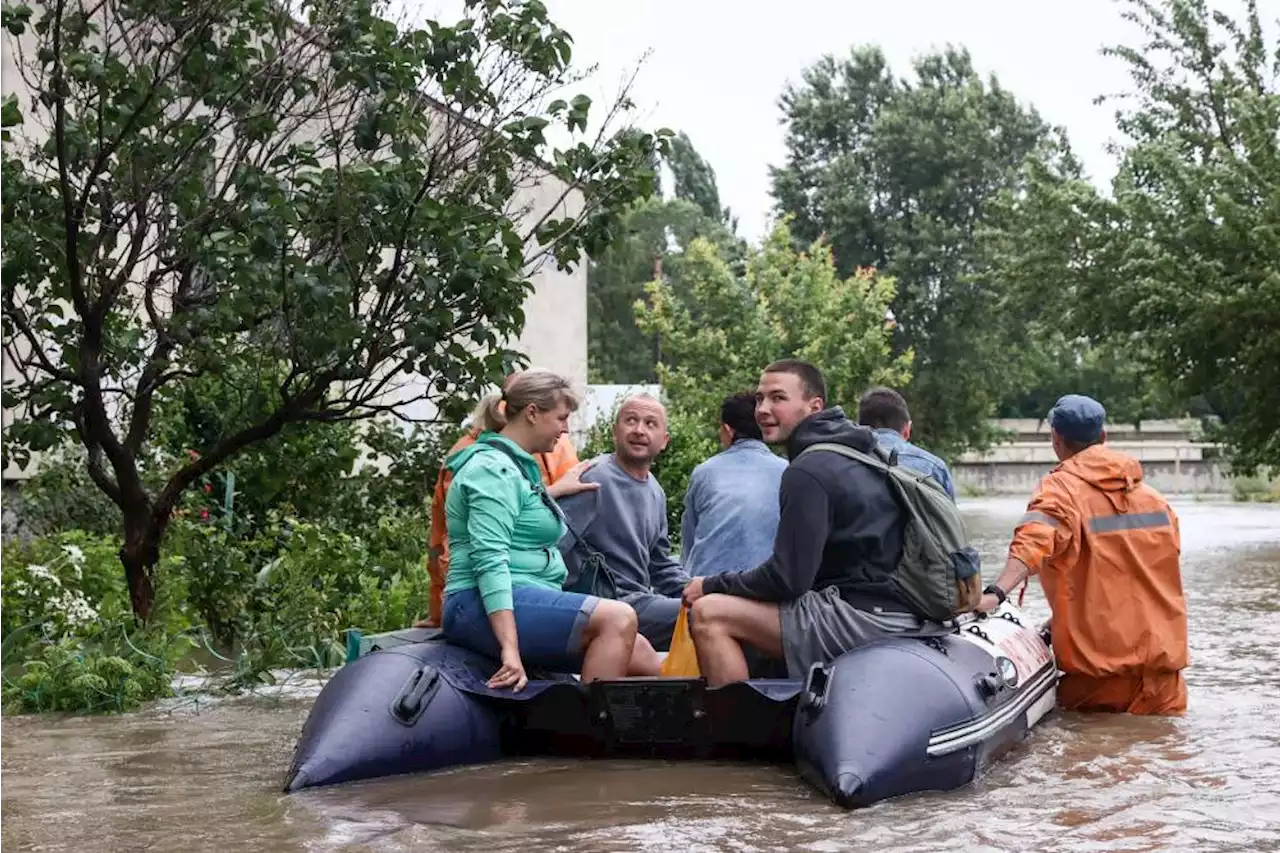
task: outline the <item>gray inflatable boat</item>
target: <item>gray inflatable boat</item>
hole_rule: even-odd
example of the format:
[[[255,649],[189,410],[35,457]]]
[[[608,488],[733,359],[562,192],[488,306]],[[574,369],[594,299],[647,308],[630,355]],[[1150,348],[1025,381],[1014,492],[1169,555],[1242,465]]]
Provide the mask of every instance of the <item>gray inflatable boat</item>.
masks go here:
[[[854,808],[908,793],[949,790],[968,784],[993,760],[1020,742],[1054,708],[1057,670],[1047,641],[1010,602],[989,616],[967,617],[932,634],[889,638],[849,653],[826,666],[815,666],[804,679],[757,679],[712,689],[701,679],[636,678],[581,684],[572,674],[530,673],[530,684],[518,694],[485,686],[497,662],[449,644],[430,631],[395,632],[366,640],[367,651],[340,669],[321,692],[303,729],[284,787],[288,791],[530,755],[743,759],[795,763],[804,778],[842,807]]]

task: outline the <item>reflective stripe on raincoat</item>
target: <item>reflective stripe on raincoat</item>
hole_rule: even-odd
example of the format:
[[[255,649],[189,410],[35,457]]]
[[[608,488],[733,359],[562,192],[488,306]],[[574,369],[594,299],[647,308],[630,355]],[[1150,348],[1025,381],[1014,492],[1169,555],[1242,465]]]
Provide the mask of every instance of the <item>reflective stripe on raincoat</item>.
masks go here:
[[[1188,666],[1187,618],[1180,573],[1180,531],[1177,517],[1162,495],[1142,481],[1142,466],[1133,458],[1099,444],[1069,458],[1044,477],[1015,531],[1009,554],[1038,574],[1052,611],[1052,642],[1058,665],[1065,673],[1092,678],[1148,676],[1175,673]]]

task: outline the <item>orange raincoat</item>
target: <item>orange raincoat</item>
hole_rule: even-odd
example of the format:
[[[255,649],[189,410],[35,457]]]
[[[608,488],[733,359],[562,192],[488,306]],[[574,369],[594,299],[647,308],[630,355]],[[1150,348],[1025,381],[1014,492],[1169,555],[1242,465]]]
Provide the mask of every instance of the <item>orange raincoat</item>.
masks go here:
[[[1066,709],[1119,711],[1140,714],[1180,714],[1187,708],[1186,687],[1180,672],[1188,665],[1187,617],[1180,573],[1180,531],[1177,517],[1162,495],[1142,481],[1142,467],[1135,459],[1098,444],[1067,459],[1045,476],[1015,531],[1009,554],[1038,574],[1053,614],[1051,634],[1058,666],[1065,673],[1058,686],[1058,703]]]
[[[425,624],[439,628],[442,616],[442,602],[449,564],[449,554],[446,530],[445,499],[453,475],[442,465],[437,476],[431,506],[427,567],[430,579],[429,612]],[[544,485],[552,485],[579,462],[576,449],[567,434],[563,434],[552,452],[536,454]],[[446,459],[477,440],[479,433],[473,429],[464,434],[445,455]]]

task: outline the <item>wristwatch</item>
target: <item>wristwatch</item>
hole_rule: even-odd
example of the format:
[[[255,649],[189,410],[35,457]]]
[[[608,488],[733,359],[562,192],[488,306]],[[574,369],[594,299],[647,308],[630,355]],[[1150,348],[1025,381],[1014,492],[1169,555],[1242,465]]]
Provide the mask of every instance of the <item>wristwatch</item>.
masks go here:
[[[996,583],[992,583],[983,590],[984,594],[990,594],[995,596],[1001,605],[1006,602],[1007,594]]]

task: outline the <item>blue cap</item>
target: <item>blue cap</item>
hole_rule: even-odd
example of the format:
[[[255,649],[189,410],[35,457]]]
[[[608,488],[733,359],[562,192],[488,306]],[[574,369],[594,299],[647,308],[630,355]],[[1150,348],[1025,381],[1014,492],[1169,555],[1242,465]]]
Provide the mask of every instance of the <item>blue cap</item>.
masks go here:
[[[1104,407],[1095,399],[1082,395],[1070,394],[1061,397],[1050,411],[1048,417],[1050,426],[1064,438],[1075,443],[1086,444],[1095,442],[1103,431],[1106,414]]]

